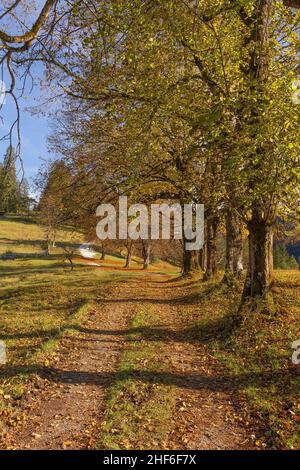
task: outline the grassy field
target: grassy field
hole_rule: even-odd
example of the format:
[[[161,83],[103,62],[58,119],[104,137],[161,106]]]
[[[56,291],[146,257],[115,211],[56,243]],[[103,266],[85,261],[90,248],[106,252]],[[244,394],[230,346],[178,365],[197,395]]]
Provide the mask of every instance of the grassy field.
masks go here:
[[[101,264],[102,269],[87,265],[85,261],[78,258],[75,259],[75,269],[71,271],[69,263],[64,263],[59,246],[53,250],[49,258],[43,256],[44,230],[31,219],[13,218],[0,219],[0,254],[10,252],[17,259],[0,259],[0,340],[5,341],[7,350],[8,362],[5,366],[0,366],[0,419],[13,421],[20,419],[17,406],[27,381],[39,366],[45,363],[50,352],[55,350],[58,341],[66,331],[75,330],[77,325],[84,319],[84,315],[95,299],[101,297],[101,290],[107,284],[117,280],[142,275],[141,264],[138,259],[134,270],[120,270],[125,261],[120,257],[108,256]],[[71,243],[82,243],[82,237],[67,230],[58,232],[58,242]],[[163,263],[151,269],[157,272],[168,272],[170,266]],[[19,259],[20,253],[27,256]]]
[[[34,219],[27,217],[10,216],[8,217],[0,217],[0,255],[7,253],[22,255],[42,255],[46,248],[45,237],[45,230],[42,226],[38,225]],[[72,243],[79,244],[83,242],[83,238],[81,234],[73,232],[71,228],[67,228],[64,230],[58,230],[56,238],[58,248],[52,248],[52,254],[58,254],[63,252],[58,245]]]

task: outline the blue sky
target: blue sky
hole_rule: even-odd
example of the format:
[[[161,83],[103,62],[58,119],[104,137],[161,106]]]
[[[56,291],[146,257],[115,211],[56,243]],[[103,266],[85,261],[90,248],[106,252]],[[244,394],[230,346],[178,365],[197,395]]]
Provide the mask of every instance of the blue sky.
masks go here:
[[[31,84],[29,82],[25,92],[25,96],[19,99],[19,103],[21,114],[21,155],[26,177],[31,185],[31,178],[35,176],[42,163],[40,157],[44,159],[49,159],[55,157],[47,149],[47,137],[50,132],[49,126],[50,122],[46,115],[33,115],[25,108],[36,106],[41,95],[41,93],[38,85],[36,85],[31,93],[29,93]],[[5,104],[0,112],[1,119],[0,122],[0,138],[8,132],[16,117],[16,111],[14,103],[11,97],[7,96]],[[35,65],[32,75],[38,79],[43,77],[43,65]],[[9,144],[9,140],[5,142],[0,142],[0,161],[2,161],[6,150]],[[40,9],[44,3],[42,0],[36,0],[37,9]],[[4,73],[4,81],[7,88],[10,86],[10,81]],[[18,95],[17,89],[20,88],[20,83],[16,82],[16,95]],[[14,134],[13,145],[17,144],[17,136]],[[10,28],[13,28],[13,23]]]
[[[42,97],[38,83],[30,94],[29,85],[25,91],[25,96],[19,99],[19,103],[21,114],[21,155],[26,177],[31,185],[31,178],[35,176],[42,163],[40,158],[47,159],[55,158],[54,156],[47,148],[47,137],[50,133],[50,119],[45,115],[34,115],[27,110],[28,107],[37,106]],[[0,121],[0,135],[1,137],[8,132],[9,128],[16,118],[16,110],[12,98],[8,96],[4,105],[0,113],[3,122]],[[5,151],[10,142],[0,142],[0,159],[2,162]],[[38,77],[43,73],[41,67],[35,71]],[[16,144],[18,136],[14,135],[13,143]],[[4,76],[4,81],[6,81]],[[44,109],[43,111],[48,111]]]

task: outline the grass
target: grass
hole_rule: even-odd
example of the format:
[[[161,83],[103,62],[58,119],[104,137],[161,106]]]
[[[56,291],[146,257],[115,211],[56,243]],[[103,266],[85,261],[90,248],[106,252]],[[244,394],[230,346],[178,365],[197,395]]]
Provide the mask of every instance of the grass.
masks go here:
[[[179,307],[173,320],[181,325],[182,338],[189,342],[200,342],[207,352],[207,357],[213,356],[211,371],[228,378],[235,404],[239,409],[239,413],[257,448],[300,449],[300,407],[299,403],[300,377],[299,368],[291,363],[292,352],[291,343],[299,338],[300,271],[276,271],[273,291],[275,310],[272,315],[262,313],[262,309],[253,310],[245,309],[243,318],[238,311],[243,282],[231,288],[221,282],[221,278],[204,283],[192,282],[184,304]],[[152,307],[140,311],[134,321],[129,338],[128,346],[123,354],[116,380],[110,390],[104,422],[98,448],[105,449],[140,449],[163,448],[169,430],[178,390],[171,378],[172,367],[164,352],[164,335],[155,334],[156,326],[160,322],[159,313]],[[166,379],[163,384],[158,379],[158,373],[162,373]],[[178,278],[177,285],[182,286],[184,281]]]
[[[78,266],[72,271],[56,261],[36,260],[0,262],[1,281],[0,290],[0,339],[6,343],[8,362],[5,366],[0,366],[0,395],[9,398],[1,405],[0,417],[11,420],[11,415],[6,413],[9,408],[14,416],[17,410],[10,407],[18,407],[17,399],[21,398],[27,382],[40,366],[47,363],[47,358],[57,345],[63,334],[68,333],[84,320],[85,314],[95,298],[101,294],[101,286],[122,277],[111,271],[101,272],[88,267]]]
[[[83,260],[75,259],[75,269],[71,272],[69,264],[64,264],[58,251],[48,258],[40,256],[43,239],[43,230],[33,220],[15,217],[0,219],[0,253],[4,253],[9,247],[13,252],[34,253],[38,255],[33,258],[0,260],[0,339],[6,343],[8,364],[0,366],[0,435],[1,433],[1,421],[10,422],[19,419],[18,402],[26,388],[27,382],[38,369],[50,361],[49,354],[53,352],[64,334],[76,331],[76,327],[83,321],[88,310],[95,299],[100,298],[106,285],[112,282],[145,274],[142,270],[120,270],[122,261],[118,257],[108,256],[105,262],[101,262],[102,269],[89,266]],[[58,241],[69,244],[74,242],[74,233],[67,229],[59,232]],[[167,274],[170,267],[162,265],[158,267]],[[75,235],[76,241],[81,242],[81,234]]]
[[[294,366],[291,359],[292,353],[291,342],[300,339],[299,324],[300,298],[300,271],[276,271],[273,292],[275,307],[275,313],[271,315],[264,314],[257,310],[245,310],[241,323],[237,323],[237,311],[242,285],[232,290],[221,284],[207,288],[198,293],[201,309],[197,307],[189,318],[193,328],[193,332],[200,341],[205,341],[211,353],[218,359],[225,371],[235,377],[237,390],[243,411],[245,423],[256,430],[255,445],[262,448],[300,448],[300,435],[299,431],[300,413],[299,395],[300,387],[300,366]]]
[[[42,254],[46,247],[45,242],[45,229],[39,225],[31,218],[27,218],[20,216],[7,216],[3,217],[0,217],[0,255],[9,252],[26,255],[33,254]],[[66,228],[63,230],[58,230],[56,238],[58,247],[53,247],[51,251],[54,255],[63,252],[59,246],[60,243],[75,243],[79,245],[83,242],[83,236],[79,233],[74,233],[71,228]]]
[[[110,390],[100,439],[97,447],[101,449],[110,449],[114,450],[123,449],[151,449],[159,447],[163,447],[163,443],[168,433],[175,403],[176,389],[168,380],[168,371],[170,367],[168,360],[163,353],[163,343],[158,339],[147,339],[143,331],[155,326],[159,321],[159,315],[151,308],[143,308],[136,315],[132,324],[133,333],[128,334],[128,345],[122,356],[119,366],[116,379]],[[163,373],[165,377],[164,384],[157,383],[157,372]]]
[[[218,280],[202,283],[195,280],[177,279],[178,287],[189,286],[189,293],[178,310],[179,319],[188,340],[201,342],[220,364],[220,370],[235,379],[233,393],[238,397],[245,424],[255,431],[255,443],[258,448],[300,448],[300,406],[299,402],[300,382],[300,368],[292,364],[291,342],[300,339],[299,319],[300,303],[300,271],[276,271],[273,292],[275,309],[273,314],[266,314],[258,310],[245,309],[243,317],[237,315],[242,285],[229,288]],[[37,255],[31,258],[0,260],[0,340],[5,341],[8,353],[8,363],[0,368],[0,422],[13,424],[22,419],[18,404],[28,381],[39,368],[52,360],[55,349],[64,334],[76,334],[77,328],[83,321],[92,303],[102,296],[103,288],[111,282],[142,276],[141,261],[137,258],[131,270],[122,270],[124,259],[110,255],[100,262],[102,269],[89,266],[79,259],[75,260],[74,272],[62,262],[58,247],[48,259],[42,256],[44,232],[33,220],[21,218],[0,219],[0,254],[10,251]],[[159,322],[159,312],[150,307],[141,309],[134,319],[126,348],[121,359],[116,379],[110,390],[105,418],[98,447],[105,449],[140,449],[163,448],[173,411],[177,392],[168,377],[170,365],[163,348],[163,338],[158,335],[150,338],[146,331],[152,331]],[[150,268],[153,280],[162,273],[173,279],[179,270],[166,263],[157,263]],[[74,243],[74,234],[68,228],[58,234],[59,243]],[[157,372],[163,373],[166,378],[162,384],[157,380]],[[78,244],[82,242],[81,235],[76,235]]]

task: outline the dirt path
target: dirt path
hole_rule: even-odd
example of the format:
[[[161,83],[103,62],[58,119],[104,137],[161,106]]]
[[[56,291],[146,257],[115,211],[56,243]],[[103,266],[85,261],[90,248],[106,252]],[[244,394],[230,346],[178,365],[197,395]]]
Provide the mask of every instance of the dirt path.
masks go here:
[[[16,431],[11,447],[19,449],[86,449],[92,447],[98,434],[102,416],[105,408],[105,398],[108,387],[112,383],[120,355],[125,343],[127,329],[137,310],[141,305],[159,309],[162,326],[165,332],[165,351],[172,365],[172,374],[178,390],[176,409],[170,428],[168,443],[169,449],[236,449],[249,447],[249,441],[244,430],[239,423],[233,401],[234,397],[227,380],[222,378],[222,371],[217,371],[212,358],[207,357],[207,352],[204,345],[191,341],[182,330],[181,318],[177,300],[186,292],[188,288],[178,288],[175,283],[167,283],[156,275],[155,282],[153,276],[118,284],[111,289],[105,297],[100,299],[77,337],[66,337],[61,344],[58,362],[40,378],[31,394],[34,399],[27,399],[27,408],[28,420],[21,430]]]
[[[119,357],[124,344],[124,336],[117,333],[121,330],[126,330],[127,326],[135,312],[134,306],[121,304],[112,306],[100,301],[90,313],[87,320],[78,335],[67,337],[63,340],[58,352],[60,359],[54,366],[46,369],[31,391],[27,405],[28,420],[25,426],[14,434],[12,447],[19,449],[86,449],[90,447],[97,435],[99,421],[104,410],[104,399],[108,388],[113,379]],[[117,297],[120,287],[114,286],[113,295]]]
[[[189,297],[192,293],[191,285],[180,286],[175,282],[160,283],[148,282],[144,294],[138,297],[145,307],[158,309],[160,321],[158,332],[164,343],[162,353],[168,356],[172,367],[170,371],[172,379],[178,390],[178,396],[176,406],[176,411],[170,424],[170,432],[164,448],[171,449],[193,449],[202,450],[217,449],[221,450],[232,449],[249,449],[253,448],[249,434],[241,424],[242,419],[238,412],[236,392],[231,378],[226,375],[217,362],[209,353],[205,344],[191,338],[189,331],[189,312],[195,308],[195,304],[189,304]]]

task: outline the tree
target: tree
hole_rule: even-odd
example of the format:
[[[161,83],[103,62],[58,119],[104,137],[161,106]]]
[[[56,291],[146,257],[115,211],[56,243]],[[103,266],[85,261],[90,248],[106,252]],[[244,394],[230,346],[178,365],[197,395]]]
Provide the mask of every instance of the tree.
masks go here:
[[[126,259],[125,263],[124,268],[130,268],[130,266],[132,258],[134,251],[135,246],[134,245],[134,241],[132,240],[128,237],[128,238],[126,241]]]
[[[24,177],[20,183],[18,183],[18,209],[21,213],[23,212],[28,213],[30,209],[30,193],[28,180]]]
[[[232,277],[240,277],[243,271],[243,226],[242,221],[239,214],[232,208],[227,211],[226,216],[226,256],[225,277],[225,281],[232,282]]]
[[[70,171],[64,162],[58,160],[51,163],[49,168],[43,169],[40,174],[36,182],[42,191],[38,206],[38,218],[45,227],[46,235],[46,251],[49,255],[50,245],[54,246],[58,229],[72,220],[72,203],[71,192],[72,188]]]
[[[248,50],[246,62],[240,67],[247,91],[242,98],[244,114],[241,118],[240,134],[249,144],[248,152],[243,152],[244,171],[247,175],[246,187],[250,194],[248,199],[250,216],[247,221],[249,233],[249,256],[248,271],[244,291],[244,298],[262,296],[268,291],[272,275],[272,245],[273,239],[272,228],[275,223],[279,201],[283,205],[286,189],[294,175],[294,170],[299,150],[299,142],[296,136],[298,123],[298,114],[292,106],[288,84],[288,75],[282,76],[280,64],[281,54],[286,66],[286,72],[293,73],[295,64],[293,53],[294,42],[293,35],[294,22],[290,23],[290,15],[284,11],[278,3],[267,0],[260,0],[252,3],[253,9],[246,6],[240,9],[239,15],[245,30],[245,39]],[[280,26],[290,41],[290,48],[286,51],[283,47],[276,21],[279,11],[283,19]],[[283,119],[287,109],[291,109],[291,114],[285,117],[285,127],[283,133],[279,133],[277,127],[278,119]],[[279,166],[282,172],[279,177]]]
[[[206,204],[207,238],[206,259],[208,277],[216,271],[216,233],[222,217],[227,218],[227,270],[238,275],[242,245],[241,231],[245,223],[249,232],[249,265],[243,298],[262,296],[269,290],[272,273],[272,230],[278,213],[288,211],[294,200],[298,201],[299,174],[297,170],[299,151],[298,127],[299,113],[291,99],[291,86],[298,69],[297,55],[299,12],[291,9],[299,3],[266,0],[220,1],[190,3],[177,0],[168,0],[147,5],[142,1],[126,3],[115,0],[110,2],[110,9],[96,2],[93,14],[98,21],[91,19],[91,13],[84,3],[72,11],[70,22],[78,27],[82,48],[77,48],[68,59],[76,70],[66,91],[73,102],[76,115],[75,144],[69,155],[83,145],[89,171],[97,171],[97,181],[100,168],[110,172],[104,183],[112,188],[133,194],[137,187],[143,188],[142,194],[150,201],[160,196],[170,200],[199,200]],[[92,21],[86,30],[86,17]],[[186,257],[187,270],[190,264]]]
[[[14,148],[11,146],[9,146],[4,157],[2,168],[0,172],[0,197],[1,211],[5,212],[13,213],[17,213],[18,201],[18,186],[17,182],[15,160],[16,162],[16,156]]]
[[[143,269],[145,269],[145,270],[149,268],[151,257],[151,242],[148,240],[142,240],[141,243],[142,247],[143,265]]]
[[[294,256],[290,256],[285,245],[278,244],[275,248],[274,253],[274,268],[277,269],[299,269],[299,265]]]
[[[16,156],[20,157],[20,110],[18,102],[18,98],[15,92],[17,77],[22,76],[23,84],[23,88],[25,88],[26,81],[30,73],[30,66],[37,60],[42,59],[42,54],[36,54],[37,50],[30,56],[30,51],[34,43],[38,44],[44,55],[47,49],[46,43],[53,32],[53,25],[58,19],[57,17],[58,11],[54,9],[59,5],[59,0],[45,0],[43,4],[40,12],[36,13],[35,2],[29,6],[29,12],[33,16],[37,15],[35,21],[29,25],[27,22],[28,18],[28,7],[19,0],[12,2],[5,1],[2,1],[0,9],[0,64],[2,68],[2,76],[7,76],[10,81],[6,94],[11,97],[15,105],[16,111],[16,118],[11,125],[8,133],[1,138],[9,139],[11,145],[12,145],[14,130],[16,133],[18,141],[16,147]],[[21,60],[25,60],[25,66],[22,74],[21,69],[24,64]],[[48,22],[51,12],[53,13],[53,19]],[[11,21],[15,22],[11,28]],[[2,105],[0,105],[1,112]]]

